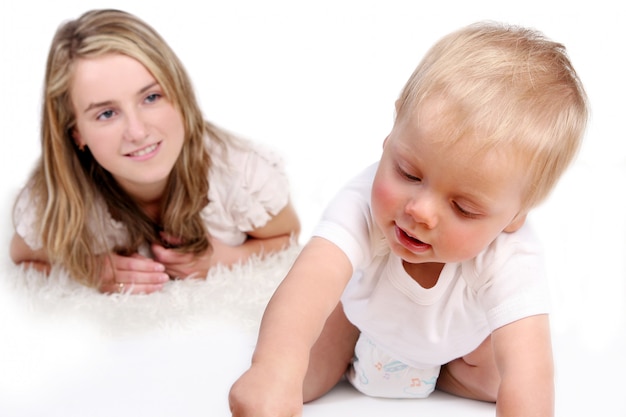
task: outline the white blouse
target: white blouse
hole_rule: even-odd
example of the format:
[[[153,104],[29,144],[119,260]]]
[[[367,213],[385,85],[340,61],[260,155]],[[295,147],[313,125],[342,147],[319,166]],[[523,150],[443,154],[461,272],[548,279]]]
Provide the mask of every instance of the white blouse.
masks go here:
[[[256,143],[240,140],[236,143],[221,146],[213,142],[207,143],[211,157],[212,165],[209,171],[209,203],[201,213],[211,236],[229,245],[239,245],[245,241],[248,232],[264,225],[287,205],[289,198],[289,185],[281,158],[270,150]],[[26,186],[17,198],[13,216],[16,231],[33,250],[41,249],[43,245],[40,232],[37,228],[36,209],[37,203]],[[123,246],[128,239],[126,227],[120,222],[112,218],[104,201],[99,198],[95,204],[94,214],[90,220],[90,225],[95,235],[103,238],[109,250],[117,246]]]

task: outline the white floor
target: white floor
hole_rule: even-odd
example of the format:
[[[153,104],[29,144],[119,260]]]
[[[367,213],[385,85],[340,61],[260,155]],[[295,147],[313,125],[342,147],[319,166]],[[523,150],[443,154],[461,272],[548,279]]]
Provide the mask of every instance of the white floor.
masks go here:
[[[302,217],[304,243],[328,199],[347,178],[378,157],[380,146],[392,123],[394,101],[406,79],[428,47],[447,32],[474,21],[488,19],[535,27],[566,45],[589,94],[592,115],[583,148],[575,164],[552,195],[531,217],[546,245],[554,308],[552,318],[557,376],[557,416],[626,416],[624,389],[626,338],[626,139],[623,127],[625,89],[622,60],[625,15],[611,0],[584,2],[531,0],[508,5],[501,1],[446,2],[323,0],[307,4],[285,0],[221,2],[146,3],[138,0],[112,0],[105,5],[134,12],[156,27],[180,55],[194,81],[202,107],[210,120],[281,151],[291,180],[294,202]],[[175,335],[168,331],[109,338],[99,333],[95,324],[64,315],[24,319],[22,311],[36,306],[22,305],[7,292],[0,295],[0,352],[12,354],[0,357],[0,416],[228,416],[226,394],[231,382],[245,369],[255,340],[247,334],[206,324]],[[0,7],[0,54],[2,61],[0,124],[3,150],[0,154],[1,265],[5,265],[10,227],[9,213],[14,193],[24,182],[39,153],[39,118],[41,87],[46,54],[54,30],[61,21],[103,4],[97,0],[61,0],[32,7],[29,2],[4,2]],[[389,415],[494,416],[494,406],[455,398],[439,393],[424,401],[389,401],[366,398],[342,384],[325,397],[305,407],[304,416]]]
[[[55,337],[67,337],[66,342],[41,343],[46,337],[30,335],[36,345],[24,346],[23,357],[14,360],[23,366],[23,373],[3,371],[0,375],[0,415],[13,417],[42,416],[56,417],[161,416],[229,416],[226,399],[229,386],[245,368],[252,349],[253,338],[226,329],[204,328],[174,336],[157,334],[105,340],[94,338],[89,329],[76,327],[66,333],[56,320]],[[620,377],[624,368],[623,352],[626,347],[623,339],[600,352],[582,347],[580,341],[561,335],[555,339],[555,354],[557,362],[557,416],[626,416],[626,406]],[[322,417],[358,415],[369,416],[390,415],[399,417],[421,415],[483,417],[495,415],[494,405],[456,398],[439,392],[424,400],[385,400],[362,396],[346,383],[341,383],[330,394],[304,407],[304,417]],[[0,363],[11,366],[10,358],[1,358]],[[59,346],[70,347],[62,352],[56,350]]]

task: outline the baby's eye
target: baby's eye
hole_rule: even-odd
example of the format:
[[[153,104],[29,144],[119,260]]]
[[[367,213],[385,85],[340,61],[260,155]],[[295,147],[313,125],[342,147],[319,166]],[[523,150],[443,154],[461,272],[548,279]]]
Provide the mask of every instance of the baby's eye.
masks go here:
[[[418,177],[407,173],[405,173],[405,176],[408,180],[416,182],[420,182],[421,180],[422,179]]]
[[[105,120],[109,119],[114,116],[114,111],[112,110],[105,110],[105,111],[98,113],[96,117],[97,119],[98,120]]]
[[[455,202],[453,202],[453,204],[456,210],[463,216],[469,218],[477,218],[478,216],[477,214],[469,211],[463,208],[462,206]]]
[[[404,170],[402,168],[398,167],[398,171],[402,177],[412,182],[421,182],[421,178],[414,175],[410,174]]]

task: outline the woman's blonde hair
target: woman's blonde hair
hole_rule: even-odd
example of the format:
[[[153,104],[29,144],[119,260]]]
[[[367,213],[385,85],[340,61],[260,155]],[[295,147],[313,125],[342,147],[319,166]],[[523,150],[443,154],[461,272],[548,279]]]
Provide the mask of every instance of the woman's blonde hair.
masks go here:
[[[415,70],[406,84],[397,103],[397,119],[409,114],[418,116],[421,107],[432,103],[433,98],[443,105],[443,124],[447,128],[446,141],[474,140],[479,149],[495,149],[511,152],[525,168],[529,176],[524,205],[525,210],[534,207],[546,197],[578,151],[586,125],[588,115],[586,94],[563,45],[549,40],[541,33],[531,29],[486,22],[480,22],[461,29],[444,37],[432,47]]]
[[[102,196],[112,216],[126,226],[130,238],[128,246],[113,249],[118,253],[127,254],[134,253],[142,244],[160,241],[160,231],[182,239],[179,251],[199,253],[210,248],[208,232],[199,212],[208,204],[208,173],[210,159],[205,142],[207,136],[221,143],[229,139],[228,135],[206,121],[197,103],[190,79],[176,55],[156,31],[137,17],[119,10],[93,10],[61,25],[54,36],[48,55],[45,77],[41,132],[42,156],[32,176],[30,184],[33,201],[37,202],[39,225],[44,247],[52,263],[59,263],[77,280],[92,286],[97,286],[104,260],[99,254],[108,251],[103,231],[93,230],[95,204],[98,196]],[[110,53],[126,55],[143,64],[159,83],[167,97],[182,115],[185,131],[184,145],[169,178],[162,205],[159,225],[146,215],[115,181],[112,176],[97,163],[87,148],[83,151],[78,150],[71,133],[76,123],[70,96],[73,68],[77,59],[98,57]]]

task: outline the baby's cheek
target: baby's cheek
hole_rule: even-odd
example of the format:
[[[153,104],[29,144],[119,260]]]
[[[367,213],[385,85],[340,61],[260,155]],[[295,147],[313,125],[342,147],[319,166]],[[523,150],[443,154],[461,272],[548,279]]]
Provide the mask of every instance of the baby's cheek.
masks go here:
[[[372,188],[371,199],[372,208],[375,220],[379,223],[382,220],[386,220],[383,218],[389,217],[390,213],[394,212],[397,199],[394,192],[393,187],[386,186],[384,182],[377,182],[375,181]]]
[[[391,189],[375,181],[372,188],[372,205],[379,205],[388,206],[393,200],[393,194]]]
[[[486,249],[488,245],[496,238],[484,228],[461,227],[457,226],[446,227],[440,234],[440,248],[446,258],[447,262],[462,262],[474,258]]]

